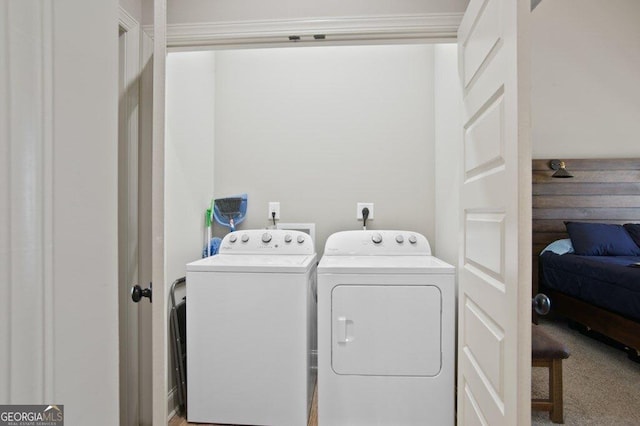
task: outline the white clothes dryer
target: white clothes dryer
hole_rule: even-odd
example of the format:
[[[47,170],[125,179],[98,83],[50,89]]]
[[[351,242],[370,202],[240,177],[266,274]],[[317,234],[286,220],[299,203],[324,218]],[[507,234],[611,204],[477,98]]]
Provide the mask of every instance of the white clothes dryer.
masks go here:
[[[428,241],[423,235],[414,232],[390,231],[348,231],[335,233],[327,240],[324,255],[318,267],[318,421],[321,426],[383,425],[388,426],[431,425],[454,425],[455,268],[432,255]]]
[[[316,378],[316,278],[317,258],[311,237],[303,232],[288,230],[245,230],[228,233],[223,240],[217,255],[189,263],[186,268],[187,327],[187,417],[189,422],[254,425],[279,425],[306,426],[311,405]]]

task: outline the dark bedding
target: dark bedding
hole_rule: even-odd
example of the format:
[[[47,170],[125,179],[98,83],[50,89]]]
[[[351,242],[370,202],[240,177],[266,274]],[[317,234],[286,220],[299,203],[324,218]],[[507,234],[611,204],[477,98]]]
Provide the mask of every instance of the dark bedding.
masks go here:
[[[636,320],[640,322],[640,268],[627,266],[633,263],[640,262],[640,257],[634,256],[583,256],[572,254],[557,255],[551,252],[544,252],[540,257],[540,285],[553,289],[594,305]]]

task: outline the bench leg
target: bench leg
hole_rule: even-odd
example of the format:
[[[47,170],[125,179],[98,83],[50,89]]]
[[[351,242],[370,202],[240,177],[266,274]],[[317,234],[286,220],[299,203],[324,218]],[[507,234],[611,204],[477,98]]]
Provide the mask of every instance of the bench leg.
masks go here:
[[[552,403],[552,407],[550,413],[550,418],[553,423],[564,423],[563,418],[563,400],[562,359],[553,359],[549,371],[549,397]]]

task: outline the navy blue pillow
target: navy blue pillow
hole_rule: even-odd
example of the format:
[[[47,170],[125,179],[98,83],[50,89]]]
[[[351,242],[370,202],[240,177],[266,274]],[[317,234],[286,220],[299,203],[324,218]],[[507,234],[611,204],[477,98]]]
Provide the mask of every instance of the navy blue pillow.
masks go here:
[[[576,254],[580,255],[603,256],[640,256],[640,248],[634,241],[622,225],[596,223],[574,222],[565,222],[566,229],[572,241]]]
[[[626,230],[636,244],[640,247],[640,224],[636,223],[629,223],[623,225],[625,230]]]

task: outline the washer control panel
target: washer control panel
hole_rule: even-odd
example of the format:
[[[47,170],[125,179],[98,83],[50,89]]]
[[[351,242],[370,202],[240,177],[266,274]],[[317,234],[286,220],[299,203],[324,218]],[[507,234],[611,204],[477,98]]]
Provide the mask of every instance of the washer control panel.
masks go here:
[[[255,229],[253,230],[241,230],[232,232],[226,235],[222,241],[220,248],[219,253],[230,254],[236,253],[241,254],[248,254],[252,253],[259,254],[298,254],[302,255],[315,253],[314,245],[310,236],[304,232],[293,230],[263,229]]]
[[[421,234],[415,232],[398,230],[363,230],[361,231],[345,231],[332,234],[327,240],[325,247],[325,255],[363,256],[366,255],[400,255],[404,256],[409,255],[431,255],[431,250],[428,240]]]

